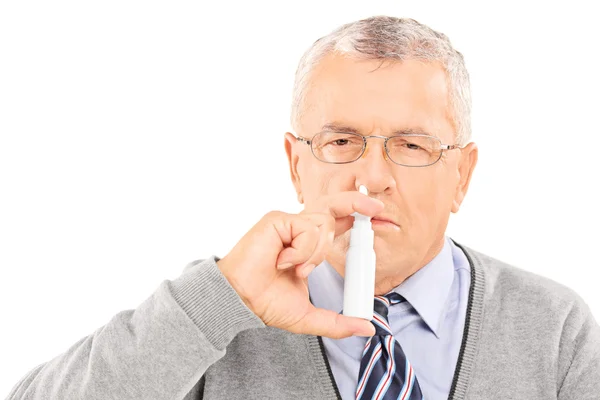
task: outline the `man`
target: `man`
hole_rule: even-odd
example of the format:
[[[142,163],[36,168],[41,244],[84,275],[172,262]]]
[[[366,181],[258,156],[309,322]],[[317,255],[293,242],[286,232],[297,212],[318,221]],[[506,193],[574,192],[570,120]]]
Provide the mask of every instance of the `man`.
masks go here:
[[[274,211],[261,219],[225,257],[193,262],[175,281],[166,281],[139,308],[117,314],[110,322],[51,361],[32,370],[14,388],[8,399],[338,399],[600,399],[600,329],[583,301],[566,287],[506,265],[444,237],[449,215],[460,208],[477,161],[477,146],[470,142],[470,93],[468,75],[462,58],[445,36],[412,20],[378,16],[346,25],[314,43],[301,60],[296,77],[292,113],[293,132],[284,136],[291,178],[304,211],[297,215]],[[373,321],[343,316],[342,307],[345,255],[354,211],[372,217],[377,263]],[[356,191],[361,184],[369,189],[368,197]]]

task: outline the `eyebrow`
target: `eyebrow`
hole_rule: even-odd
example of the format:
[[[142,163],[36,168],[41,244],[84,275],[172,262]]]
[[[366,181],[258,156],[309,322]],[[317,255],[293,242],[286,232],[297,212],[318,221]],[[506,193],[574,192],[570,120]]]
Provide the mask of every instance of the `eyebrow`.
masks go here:
[[[322,126],[322,131],[346,132],[353,133],[365,136],[360,130],[349,125],[333,122],[332,123],[328,123]],[[391,136],[407,134],[417,134],[431,136],[436,136],[419,127],[413,127],[411,128],[398,129],[391,132]]]

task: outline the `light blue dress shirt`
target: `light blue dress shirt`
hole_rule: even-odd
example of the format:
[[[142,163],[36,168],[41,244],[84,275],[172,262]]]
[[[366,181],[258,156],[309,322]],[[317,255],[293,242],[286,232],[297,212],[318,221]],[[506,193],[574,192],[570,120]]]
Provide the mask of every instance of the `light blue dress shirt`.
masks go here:
[[[448,398],[461,345],[467,306],[470,283],[470,266],[468,260],[462,250],[446,237],[443,249],[434,259],[393,290],[403,296],[408,301],[390,307],[388,315],[393,334],[402,347],[413,367],[425,400],[444,400]],[[354,399],[363,348],[368,338],[354,336],[343,339],[332,339],[323,337],[326,353],[336,382],[343,400]],[[309,292],[314,306],[338,312],[342,312],[343,302],[343,279],[326,260],[314,269],[308,279]]]

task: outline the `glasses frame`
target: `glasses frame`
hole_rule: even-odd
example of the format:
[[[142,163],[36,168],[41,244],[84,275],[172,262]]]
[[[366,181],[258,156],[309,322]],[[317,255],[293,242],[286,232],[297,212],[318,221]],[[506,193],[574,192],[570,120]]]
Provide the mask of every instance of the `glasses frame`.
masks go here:
[[[373,135],[365,136],[352,132],[337,132],[324,131],[316,133],[311,140],[300,136],[296,136],[296,139],[302,143],[310,146],[311,152],[316,159],[322,162],[332,164],[348,164],[359,160],[363,155],[367,146],[367,140],[370,138],[375,138],[384,139],[384,148],[388,159],[395,164],[407,167],[415,168],[431,166],[440,160],[444,151],[460,148],[460,146],[456,144],[453,145],[443,144],[440,139],[434,136],[421,134],[403,134],[391,136],[385,136]],[[388,141],[396,137],[423,137],[436,140],[440,143],[439,150],[441,150],[437,159],[429,164],[423,165],[408,165],[399,163],[393,160],[390,156],[387,145]],[[316,136],[323,133],[339,133],[353,135],[362,138],[363,144],[360,154],[353,161],[335,162],[324,161],[315,154],[312,144]]]

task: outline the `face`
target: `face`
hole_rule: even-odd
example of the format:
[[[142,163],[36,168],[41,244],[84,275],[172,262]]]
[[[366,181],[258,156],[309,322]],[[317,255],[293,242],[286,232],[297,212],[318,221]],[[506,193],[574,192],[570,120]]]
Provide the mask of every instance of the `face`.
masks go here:
[[[286,146],[292,180],[301,200],[308,210],[324,196],[357,189],[359,185],[366,185],[370,196],[385,202],[384,212],[373,219],[377,261],[376,292],[386,293],[434,258],[441,250],[450,213],[457,212],[466,192],[477,158],[477,149],[473,143],[461,149],[445,151],[438,163],[425,167],[407,167],[398,165],[387,159],[382,138],[369,138],[365,153],[359,160],[348,164],[328,164],[316,159],[308,146],[300,142],[290,133],[286,133]],[[455,129],[450,108],[445,72],[440,65],[413,60],[381,63],[377,60],[357,60],[337,55],[330,55],[321,61],[313,72],[303,114],[297,135],[310,139],[317,133],[332,127],[339,127],[365,135],[390,136],[399,131],[421,132],[438,137],[445,144],[455,144]],[[327,261],[343,276],[349,231],[336,237]]]

